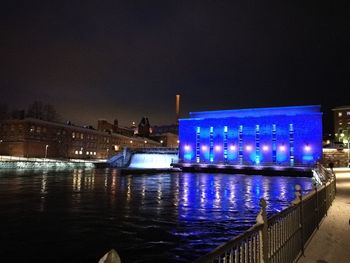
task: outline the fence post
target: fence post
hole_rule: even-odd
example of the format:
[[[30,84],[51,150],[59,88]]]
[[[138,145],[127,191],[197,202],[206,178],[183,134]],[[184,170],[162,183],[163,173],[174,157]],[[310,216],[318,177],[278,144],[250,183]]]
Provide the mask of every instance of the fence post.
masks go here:
[[[319,210],[318,201],[318,197],[317,184],[315,184],[315,189],[316,205],[316,209],[315,207],[316,211],[315,211],[316,213],[316,226],[318,230],[319,228]]]
[[[261,238],[262,238],[261,243],[260,249],[261,255],[261,261],[265,263],[268,263],[268,226],[266,210],[266,206],[267,206],[266,202],[264,198],[261,198],[260,201],[259,206],[260,204],[261,209],[256,219],[258,225],[259,224],[263,224],[263,228]]]
[[[300,223],[299,228],[300,226],[301,250],[303,257],[304,255],[304,235],[303,230],[304,232],[303,219],[303,202],[302,198],[301,187],[300,185],[296,185],[295,188],[295,195],[296,197],[292,204],[294,204],[299,206],[299,221]]]

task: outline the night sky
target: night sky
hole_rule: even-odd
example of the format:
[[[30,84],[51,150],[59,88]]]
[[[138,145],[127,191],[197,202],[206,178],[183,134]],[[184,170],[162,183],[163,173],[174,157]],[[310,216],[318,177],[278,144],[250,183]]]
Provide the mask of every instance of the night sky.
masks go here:
[[[71,120],[76,123],[96,125],[96,119],[103,118],[110,120],[117,118],[122,125],[129,125],[132,121],[139,122],[142,116],[149,117],[151,124],[169,124],[175,122],[175,94],[181,94],[181,117],[187,117],[189,111],[316,104],[321,104],[325,118],[329,118],[331,107],[350,104],[350,76],[349,72],[350,46],[350,15],[349,1],[203,1],[53,1],[17,1],[13,0],[0,4],[0,83],[1,91],[0,104],[8,104],[10,108],[25,107],[35,100],[52,103],[66,120]]]

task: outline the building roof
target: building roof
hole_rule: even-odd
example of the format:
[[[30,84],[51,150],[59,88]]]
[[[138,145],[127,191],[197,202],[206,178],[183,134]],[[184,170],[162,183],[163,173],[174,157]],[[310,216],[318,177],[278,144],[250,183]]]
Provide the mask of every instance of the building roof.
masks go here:
[[[341,106],[337,107],[331,110],[334,110],[332,111],[343,110],[350,110],[350,106]]]
[[[320,109],[320,105],[309,105],[305,106],[296,106],[280,107],[258,108],[238,109],[228,110],[212,111],[194,112],[190,112],[190,118],[216,118],[239,117],[259,117],[275,115],[288,115],[309,114],[320,113],[321,115]]]

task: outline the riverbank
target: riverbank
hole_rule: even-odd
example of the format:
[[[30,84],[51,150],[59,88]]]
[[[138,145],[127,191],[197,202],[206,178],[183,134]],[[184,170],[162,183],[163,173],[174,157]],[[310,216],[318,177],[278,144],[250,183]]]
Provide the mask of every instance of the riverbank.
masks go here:
[[[0,169],[25,169],[58,168],[62,169],[69,168],[95,168],[95,167],[105,163],[105,160],[90,160],[72,159],[64,160],[60,159],[42,158],[30,158],[22,157],[4,156],[0,156]]]
[[[325,263],[330,262],[344,263],[349,262],[350,257],[350,253],[349,249],[350,245],[350,180],[350,168],[335,168],[334,170],[336,174],[337,182],[337,190],[336,197],[332,205],[328,211],[328,215],[324,219],[318,231],[316,231],[310,242],[306,247],[304,255],[299,259],[298,263],[307,263],[314,262]]]

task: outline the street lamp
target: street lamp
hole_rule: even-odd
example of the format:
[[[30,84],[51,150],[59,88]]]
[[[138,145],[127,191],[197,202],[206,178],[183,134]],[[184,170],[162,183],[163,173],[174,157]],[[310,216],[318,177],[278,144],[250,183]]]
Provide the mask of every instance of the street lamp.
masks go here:
[[[49,145],[46,145],[45,148],[45,161],[47,157],[47,153]]]
[[[348,168],[350,163],[349,161],[350,153],[349,149],[350,150],[349,146],[350,142],[350,140],[349,139],[345,139],[344,138],[343,143],[347,144],[347,158]]]

